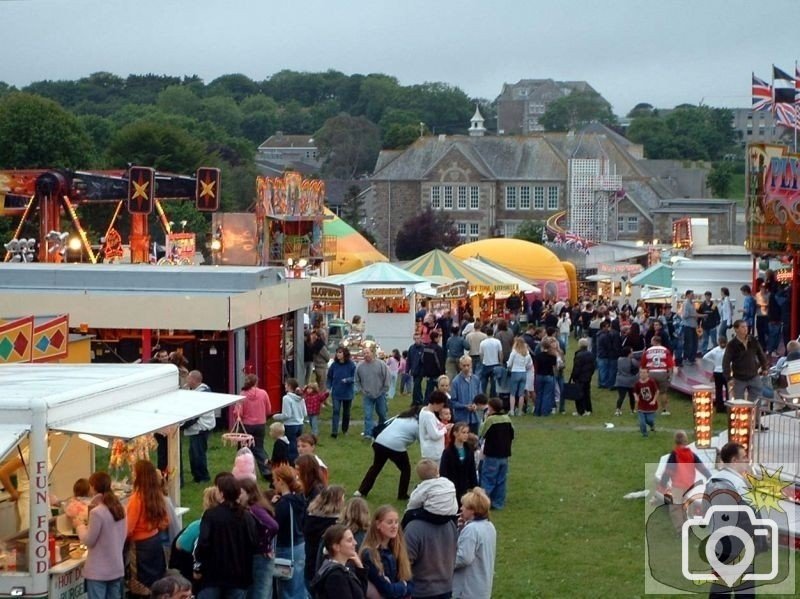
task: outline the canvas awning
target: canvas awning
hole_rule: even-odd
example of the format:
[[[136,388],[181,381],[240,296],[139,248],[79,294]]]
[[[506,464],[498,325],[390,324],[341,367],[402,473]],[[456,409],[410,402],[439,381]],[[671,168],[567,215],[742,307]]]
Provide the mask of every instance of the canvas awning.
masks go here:
[[[482,293],[505,292],[518,291],[516,283],[506,283],[497,279],[466,264],[461,260],[452,256],[441,250],[435,249],[404,265],[403,269],[420,276],[437,281],[450,280],[448,281],[464,280],[468,282],[470,291]]]
[[[110,437],[130,439],[162,429],[166,427],[198,417],[202,414],[216,410],[232,404],[240,400],[241,396],[207,392],[178,390],[116,408],[63,421],[56,421],[49,424],[52,430],[74,433],[86,433],[102,437]]]
[[[30,429],[29,425],[16,424],[4,424],[0,426],[0,461],[1,463],[16,446],[22,437],[28,433]]]
[[[672,282],[672,267],[662,263],[658,263],[649,267],[631,278],[630,282],[634,285],[646,285],[664,288],[671,288]]]
[[[510,272],[488,262],[474,258],[469,258],[463,261],[465,264],[496,279],[506,283],[517,284],[519,291],[523,293],[541,293],[541,289]]]

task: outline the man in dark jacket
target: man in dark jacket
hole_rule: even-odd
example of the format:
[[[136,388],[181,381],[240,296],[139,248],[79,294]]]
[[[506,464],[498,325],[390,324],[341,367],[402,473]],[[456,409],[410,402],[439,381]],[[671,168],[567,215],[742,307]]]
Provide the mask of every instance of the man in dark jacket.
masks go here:
[[[427,382],[425,392],[425,401],[426,403],[431,394],[436,388],[439,376],[445,374],[445,354],[444,349],[438,344],[439,338],[439,332],[435,330],[430,333],[430,343],[423,346],[422,354],[421,373],[422,377],[427,378]]]
[[[424,346],[422,342],[422,338],[419,333],[415,333],[413,337],[414,343],[409,347],[407,361],[407,371],[411,376],[413,381],[412,400],[413,404],[418,405],[423,405],[423,401],[422,382],[423,378],[422,373],[422,358]]]
[[[579,397],[576,401],[576,410],[572,415],[591,415],[592,408],[591,401],[591,380],[595,370],[596,365],[594,356],[589,349],[589,341],[586,337],[579,340],[579,348],[575,355],[573,363],[573,368],[570,379],[579,386]]]
[[[728,342],[723,357],[723,372],[732,382],[732,399],[748,399],[755,402],[759,399],[762,387],[760,376],[768,370],[768,360],[759,342],[748,333],[748,323],[744,320],[736,320],[733,326],[735,334],[732,340]],[[747,391],[748,398],[744,398]]]
[[[621,342],[619,333],[611,328],[610,321],[606,320],[601,323],[599,332],[596,338],[597,348],[597,368],[599,372],[599,379],[598,383],[600,388],[613,388],[616,375],[616,366],[621,350]]]

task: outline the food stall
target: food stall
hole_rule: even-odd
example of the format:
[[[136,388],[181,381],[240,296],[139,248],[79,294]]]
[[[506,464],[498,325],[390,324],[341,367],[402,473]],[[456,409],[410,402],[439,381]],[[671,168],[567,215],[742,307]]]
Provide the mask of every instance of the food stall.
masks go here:
[[[0,510],[0,519],[14,519],[13,532],[2,539],[0,566],[0,596],[31,597],[78,597],[83,595],[83,569],[85,551],[51,507],[71,495],[74,481],[89,476],[95,469],[94,446],[107,447],[117,439],[127,441],[138,439],[155,431],[167,432],[168,442],[168,472],[176,472],[179,467],[178,423],[237,402],[241,396],[179,390],[178,370],[170,364],[123,365],[11,364],[0,366],[3,391],[0,397],[0,461],[17,455],[29,457],[17,476],[29,476],[30,486],[28,501],[30,527],[26,530],[17,525],[16,510]],[[176,506],[180,506],[179,476],[169,478],[171,498]],[[125,480],[114,483],[124,497]]]
[[[326,282],[319,280],[312,280],[311,287],[312,314],[322,314],[325,321],[342,317],[344,313],[344,290],[342,285]]]
[[[407,347],[411,344],[415,323],[415,315],[413,303],[415,291],[418,285],[427,281],[423,278],[388,263],[375,263],[351,273],[329,277],[325,280],[343,286],[345,319],[351,322],[354,315],[360,315],[366,323],[366,335],[374,338],[385,351]]]

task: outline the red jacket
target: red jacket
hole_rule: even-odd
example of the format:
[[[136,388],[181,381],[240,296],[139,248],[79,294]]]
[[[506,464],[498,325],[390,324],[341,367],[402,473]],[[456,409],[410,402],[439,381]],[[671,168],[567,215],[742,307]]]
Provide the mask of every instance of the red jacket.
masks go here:
[[[305,402],[308,415],[319,415],[321,410],[321,406],[327,398],[329,394],[328,392],[319,392],[315,393],[311,392],[306,392],[304,395]]]
[[[670,350],[663,346],[651,346],[644,351],[641,360],[640,367],[645,368],[651,372],[670,372],[674,366],[674,361],[673,356]]]

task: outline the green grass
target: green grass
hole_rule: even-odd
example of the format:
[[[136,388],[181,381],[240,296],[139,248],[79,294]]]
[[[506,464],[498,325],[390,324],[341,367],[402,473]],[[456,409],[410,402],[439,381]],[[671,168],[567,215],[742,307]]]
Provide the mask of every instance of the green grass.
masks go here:
[[[498,532],[498,551],[493,596],[498,598],[537,597],[643,597],[645,588],[644,530],[645,500],[624,500],[622,495],[645,488],[645,463],[654,463],[672,448],[672,433],[679,427],[691,432],[691,407],[688,397],[671,392],[671,416],[656,418],[657,433],[642,439],[634,416],[613,417],[616,392],[593,389],[593,414],[587,418],[560,415],[539,419],[527,415],[514,420],[516,434],[510,466],[507,508],[491,515]],[[318,454],[329,465],[331,482],[344,485],[350,495],[355,490],[371,461],[370,445],[360,439],[361,419],[360,401],[356,400],[350,434],[331,440],[329,420],[323,420]],[[388,462],[369,498],[371,509],[388,502],[403,508],[395,499],[398,471]],[[211,474],[232,468],[235,449],[222,446],[218,435],[213,436],[208,454]],[[183,489],[183,504],[191,509],[186,522],[199,516],[201,486],[189,482]],[[396,413],[407,404],[408,397],[394,398],[389,412]],[[715,431],[725,427],[724,417],[717,416]],[[411,448],[412,462],[419,457],[418,445]],[[605,429],[606,421],[616,424],[613,429]],[[322,418],[329,418],[331,411],[325,410]]]
[[[745,173],[735,173],[732,175],[730,188],[727,197],[738,201],[743,205],[745,204]]]

